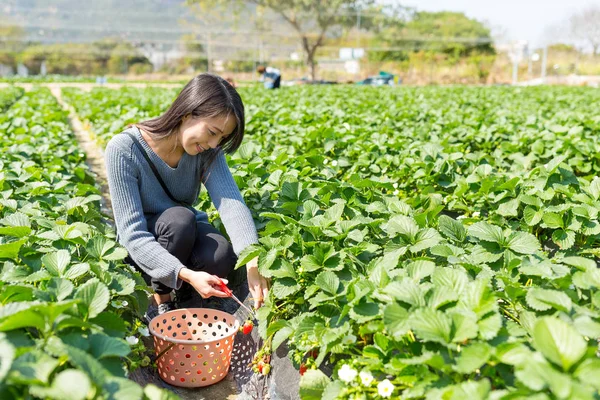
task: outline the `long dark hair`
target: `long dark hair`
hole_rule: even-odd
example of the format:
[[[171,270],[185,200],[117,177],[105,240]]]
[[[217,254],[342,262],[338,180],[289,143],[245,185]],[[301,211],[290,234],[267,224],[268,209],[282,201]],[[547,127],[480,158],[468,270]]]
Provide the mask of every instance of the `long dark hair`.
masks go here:
[[[232,133],[220,143],[216,149],[210,149],[202,170],[202,177],[207,169],[217,156],[220,149],[229,154],[235,152],[242,143],[245,127],[245,120],[244,107],[241,97],[231,84],[219,76],[207,73],[202,73],[195,77],[185,86],[167,111],[159,117],[136,124],[159,140],[168,138],[172,135],[177,134],[185,116],[190,115],[195,117],[208,118],[223,116],[234,115],[236,119],[236,127]]]

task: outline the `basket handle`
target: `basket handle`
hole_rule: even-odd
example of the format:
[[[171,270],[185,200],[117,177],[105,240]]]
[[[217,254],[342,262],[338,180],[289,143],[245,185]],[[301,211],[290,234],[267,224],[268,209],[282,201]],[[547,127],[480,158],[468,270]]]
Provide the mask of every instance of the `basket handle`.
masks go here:
[[[171,343],[156,356],[156,360],[158,360],[168,351],[172,349],[175,345],[175,343]]]

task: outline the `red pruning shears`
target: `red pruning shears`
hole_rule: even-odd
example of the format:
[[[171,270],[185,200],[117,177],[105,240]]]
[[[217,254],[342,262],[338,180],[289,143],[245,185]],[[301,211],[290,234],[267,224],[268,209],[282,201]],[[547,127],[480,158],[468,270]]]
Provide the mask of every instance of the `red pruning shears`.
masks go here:
[[[227,296],[232,298],[246,310],[247,310],[252,317],[252,318],[256,320],[257,319],[255,313],[248,307],[239,300],[227,286],[219,277],[217,277],[221,291],[228,295]]]

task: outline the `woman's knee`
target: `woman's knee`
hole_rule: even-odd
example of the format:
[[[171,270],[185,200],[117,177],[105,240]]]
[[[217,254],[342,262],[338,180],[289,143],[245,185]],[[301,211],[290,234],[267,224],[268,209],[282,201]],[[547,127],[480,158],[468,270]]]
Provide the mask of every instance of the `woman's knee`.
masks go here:
[[[195,238],[196,223],[195,218],[195,214],[189,208],[178,206],[167,209],[163,212],[154,223],[154,229],[156,236],[177,235],[188,238],[190,237]]]
[[[150,221],[149,228],[155,236],[158,242],[181,261],[185,262],[189,256],[193,248],[196,236],[196,227],[195,214],[190,210],[184,207],[173,207],[166,210],[157,218]]]
[[[225,237],[217,233],[209,233],[199,248],[195,248],[193,254],[194,259],[193,262],[197,268],[208,273],[223,277],[227,277],[230,272],[234,270],[237,260],[235,253],[231,244]]]

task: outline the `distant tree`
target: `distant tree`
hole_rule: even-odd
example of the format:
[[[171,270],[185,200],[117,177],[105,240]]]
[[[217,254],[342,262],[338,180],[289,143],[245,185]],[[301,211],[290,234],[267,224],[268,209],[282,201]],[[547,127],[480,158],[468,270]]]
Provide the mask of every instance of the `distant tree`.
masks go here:
[[[574,45],[570,44],[560,43],[555,43],[547,47],[549,51],[568,53],[578,53],[577,49]]]
[[[186,0],[189,5],[200,4],[210,8],[215,6],[230,7],[234,3],[245,5],[253,5],[270,10],[282,17],[297,33],[304,51],[305,59],[310,69],[310,77],[314,80],[316,76],[316,65],[315,56],[319,47],[323,45],[327,35],[333,28],[355,23],[357,9],[368,7],[374,0],[330,0],[326,1],[320,0]]]
[[[591,46],[593,55],[600,54],[600,6],[591,6],[584,10],[580,13],[573,15],[570,19],[571,32],[575,40],[579,40],[585,42]]]
[[[17,55],[26,45],[25,41],[25,33],[22,27],[11,25],[0,20],[0,64],[16,67]]]
[[[405,24],[394,26],[381,32],[378,36],[391,47],[395,48],[399,55],[414,51],[426,51],[449,54],[458,57],[470,55],[474,53],[483,54],[495,54],[490,29],[481,22],[467,17],[463,12],[415,12]]]
[[[407,23],[403,32],[405,37],[418,48],[422,48],[440,51],[457,55],[467,55],[474,52],[485,53],[494,53],[490,29],[477,20],[469,18],[463,13],[457,12],[418,12],[412,20]]]

